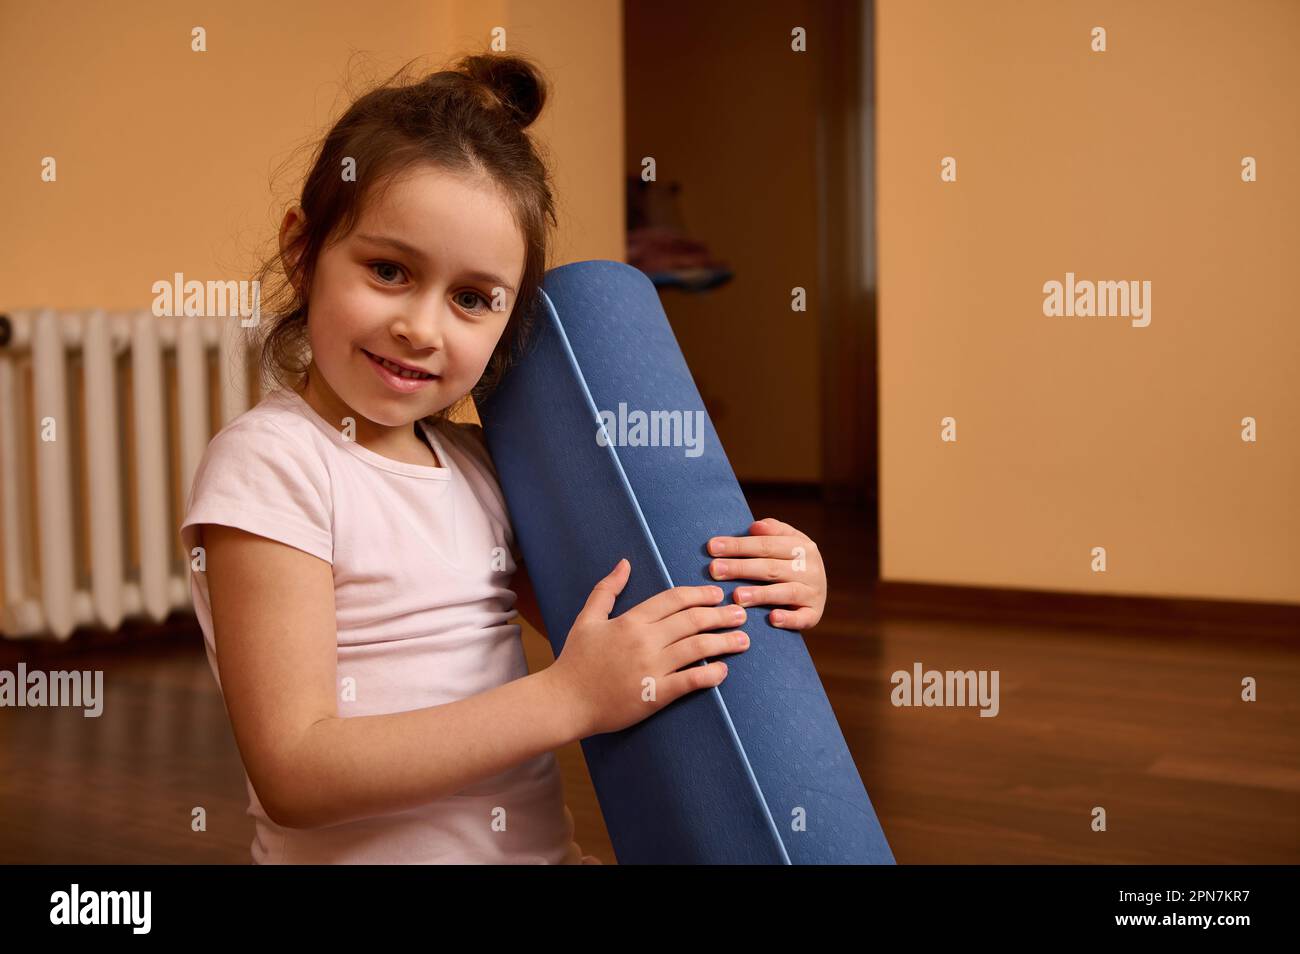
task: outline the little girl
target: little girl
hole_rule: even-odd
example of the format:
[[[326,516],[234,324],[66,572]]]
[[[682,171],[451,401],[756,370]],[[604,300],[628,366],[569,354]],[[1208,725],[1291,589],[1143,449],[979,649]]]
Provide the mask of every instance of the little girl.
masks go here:
[[[633,725],[689,692],[721,683],[726,663],[698,661],[746,649],[741,606],[721,606],[718,586],[675,586],[610,619],[631,568],[625,559],[596,586],[553,665],[529,675],[514,612],[516,593],[532,594],[480,426],[454,420],[452,412],[490,392],[511,360],[544,272],[553,208],[548,174],[525,130],[542,109],[547,90],[535,65],[516,55],[476,55],[414,83],[384,84],[355,101],[322,142],[297,204],[283,217],[278,252],[260,274],[283,273],[262,345],[262,367],[279,386],[214,436],[195,474],[181,531],[187,552],[201,554],[190,582],[210,664],[223,695],[246,773],[255,863],[599,863],[578,848],[553,751],[576,739]],[[817,624],[825,601],[825,573],[814,542],[789,525],[766,519],[751,526],[752,537],[714,537],[711,553],[747,559],[714,562],[714,576],[774,581],[736,591],[738,604],[790,606],[775,624],[801,630]],[[656,679],[656,699],[643,700],[642,678]]]

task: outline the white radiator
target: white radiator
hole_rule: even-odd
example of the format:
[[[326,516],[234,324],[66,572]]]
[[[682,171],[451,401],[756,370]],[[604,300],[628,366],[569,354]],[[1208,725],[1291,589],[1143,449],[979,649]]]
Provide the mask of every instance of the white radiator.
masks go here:
[[[249,407],[249,394],[261,386],[249,376],[255,365],[238,317],[156,317],[150,312],[69,312],[35,309],[0,315],[0,524],[3,534],[3,593],[0,632],[4,637],[68,637],[78,626],[116,628],[123,620],[140,617],[161,623],[173,610],[191,606],[187,555],[182,553],[177,528],[193,474],[212,433]]]

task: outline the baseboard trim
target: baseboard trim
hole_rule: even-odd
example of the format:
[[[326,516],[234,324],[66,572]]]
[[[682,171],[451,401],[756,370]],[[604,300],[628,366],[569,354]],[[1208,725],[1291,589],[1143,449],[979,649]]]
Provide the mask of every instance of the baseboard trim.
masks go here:
[[[871,594],[875,610],[885,616],[990,620],[1048,624],[1058,626],[1165,632],[1174,634],[1295,639],[1300,633],[1300,604],[1077,593],[932,584],[877,580]]]
[[[139,620],[125,621],[119,628],[111,630],[103,627],[79,627],[65,641],[47,637],[0,639],[0,666],[11,666],[20,661],[30,663],[38,660],[53,661],[101,651],[127,651],[139,648],[154,648],[170,643],[188,642],[203,646],[203,634],[196,616],[191,609],[176,609],[161,623]]]

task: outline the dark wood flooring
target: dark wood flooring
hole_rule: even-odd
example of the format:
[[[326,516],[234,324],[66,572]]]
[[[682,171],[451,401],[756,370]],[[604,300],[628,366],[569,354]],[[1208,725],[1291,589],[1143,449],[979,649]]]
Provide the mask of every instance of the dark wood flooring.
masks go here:
[[[811,534],[826,554],[832,596],[822,624],[804,636],[896,857],[902,863],[1300,863],[1300,642],[1295,633],[1274,635],[1230,628],[1149,631],[1116,623],[1063,625],[1027,620],[944,618],[944,607],[882,611],[875,591],[874,531],[861,511],[751,490],[755,516],[778,516]],[[239,756],[196,628],[180,620],[169,637],[110,646],[88,638],[86,648],[0,645],[0,667],[104,669],[106,714],[93,720],[72,709],[0,709],[0,863],[247,863],[252,831]],[[890,702],[890,673],[919,663],[936,670],[999,670],[1000,713],[981,719],[976,708],[895,708]],[[559,752],[581,846],[612,864],[613,855],[577,742]],[[549,651],[532,636],[525,638],[532,666],[549,664]],[[1242,677],[1257,679],[1259,701],[1240,701]],[[1090,830],[1094,806],[1106,809],[1107,831]],[[207,831],[191,830],[194,808],[206,809]]]

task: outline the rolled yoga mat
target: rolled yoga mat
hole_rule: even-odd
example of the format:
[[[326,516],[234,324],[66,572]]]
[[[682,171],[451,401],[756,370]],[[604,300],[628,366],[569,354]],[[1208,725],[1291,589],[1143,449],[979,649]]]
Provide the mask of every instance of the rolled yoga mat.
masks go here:
[[[548,271],[534,313],[534,330],[520,358],[479,412],[519,546],[537,595],[548,636],[556,656],[595,583],[627,556],[632,573],[610,616],[615,616],[675,585],[718,584],[729,602],[738,580],[713,581],[706,541],[716,535],[745,536],[754,520],[694,383],[652,284],[641,271],[614,261],[585,261]],[[722,656],[730,671],[720,686],[693,691],[628,729],[585,738],[581,743],[618,863],[894,864],[894,859],[801,635],[768,624],[769,607],[750,607],[743,628],[752,640],[746,652]],[[655,411],[676,412],[676,431],[649,426]]]

